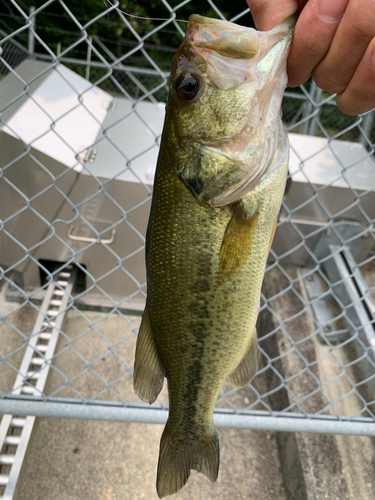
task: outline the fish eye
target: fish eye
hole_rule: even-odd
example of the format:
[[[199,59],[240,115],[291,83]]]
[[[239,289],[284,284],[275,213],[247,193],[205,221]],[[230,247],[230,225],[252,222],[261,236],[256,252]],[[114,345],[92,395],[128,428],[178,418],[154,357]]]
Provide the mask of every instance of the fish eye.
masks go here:
[[[195,74],[189,73],[185,73],[179,77],[176,83],[176,89],[177,93],[182,100],[187,101],[191,100],[199,93],[201,86],[201,81],[199,76]]]

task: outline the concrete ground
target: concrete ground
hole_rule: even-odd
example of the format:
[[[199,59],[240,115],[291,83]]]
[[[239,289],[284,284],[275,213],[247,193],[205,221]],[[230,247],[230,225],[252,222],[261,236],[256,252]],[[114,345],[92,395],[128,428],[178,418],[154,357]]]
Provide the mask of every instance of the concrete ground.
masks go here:
[[[161,425],[39,418],[37,423],[25,465],[19,483],[17,500],[124,500],[157,499],[155,485],[160,436],[163,429]],[[123,379],[110,385],[115,392],[128,401],[136,398],[132,388],[132,378],[124,361],[133,364],[136,337],[133,333],[141,318],[128,316],[129,322],[117,314],[111,315],[93,311],[70,311],[63,325],[63,330],[68,335],[60,339],[57,349],[58,355],[45,392],[60,397],[77,397],[73,390],[78,391],[86,397],[93,397],[103,390],[104,384],[96,374],[111,383],[122,375]],[[214,485],[203,476],[193,471],[190,480],[183,490],[175,496],[176,500],[247,500],[286,500],[277,447],[275,433],[244,430],[219,429],[221,460],[219,479]],[[9,318],[9,325],[0,325],[0,351],[7,355],[22,345],[22,339],[15,329],[30,335],[37,314],[31,305],[27,305],[19,309],[19,304],[4,301],[4,290],[0,297],[0,310],[6,314],[15,311]],[[0,365],[1,389],[10,390],[14,380],[14,371],[8,366]],[[21,350],[8,359],[18,367],[22,358]],[[247,406],[246,391],[231,401]],[[99,398],[110,400],[118,399],[112,394],[105,390]],[[68,387],[61,389],[64,379],[60,373],[67,375],[71,381]],[[85,371],[84,360],[92,363],[93,370]],[[166,387],[161,393],[161,400],[166,401]],[[102,339],[108,339],[112,347],[108,350],[109,344]]]
[[[138,500],[142,499],[156,500],[155,482],[159,442],[163,427],[159,425],[54,419],[40,419],[19,488],[18,500]],[[200,474],[193,472],[185,488],[173,498],[177,500],[232,500],[286,499],[278,456],[275,435],[271,433],[219,429],[219,434],[221,449],[221,467],[218,481],[214,484]]]
[[[343,416],[357,415],[368,416],[364,410],[365,402],[373,410],[374,395],[363,381],[367,378],[358,360],[358,354],[351,342],[340,348],[338,343],[334,343],[334,351],[316,335],[309,337],[316,329],[308,310],[302,312],[297,292],[308,303],[308,297],[305,289],[297,279],[300,275],[297,269],[287,269],[290,276],[295,282],[295,291],[289,291],[281,296],[281,292],[289,288],[289,280],[276,269],[267,274],[263,291],[269,297],[278,297],[271,302],[274,315],[263,316],[259,330],[270,331],[279,329],[279,320],[286,320],[283,327],[298,348],[298,357],[295,352],[290,354],[290,344],[282,331],[277,331],[274,338],[269,339],[266,346],[261,339],[260,343],[272,357],[280,357],[280,362],[274,366],[288,381],[286,385],[290,391],[275,395],[272,401],[272,407],[277,410],[294,404],[296,399],[300,397],[300,404],[304,411],[311,414],[323,412],[330,400],[330,407],[323,414],[334,415],[334,411]],[[375,438],[360,436],[302,433],[278,433],[277,438],[280,461],[287,497],[293,500],[375,500]],[[352,384],[356,384],[360,397],[354,393]],[[310,373],[303,373],[306,365],[308,361]],[[277,386],[280,381],[275,377]],[[319,380],[320,388],[315,381]],[[271,388],[274,381],[270,381]]]
[[[185,488],[173,498],[177,500],[285,500],[373,500],[375,488],[375,447],[373,438],[362,437],[301,434],[279,434],[246,430],[218,429],[221,449],[221,462],[219,478],[215,484],[194,471]],[[37,422],[33,438],[19,484],[17,500],[120,500],[157,499],[155,484],[159,442],[163,427],[159,425],[40,418]],[[136,338],[134,332],[139,324],[139,317],[128,317],[129,322],[119,315],[109,315],[94,311],[70,311],[62,327],[67,336],[60,339],[55,367],[46,387],[46,393],[60,397],[76,397],[75,390],[87,398],[136,400],[132,390],[131,375],[126,364],[132,365]],[[23,344],[17,330],[30,334],[37,314],[30,304],[18,310],[19,304],[6,302],[2,293],[0,297],[0,310],[5,313],[15,312],[9,316],[9,324],[0,324],[0,351],[4,354],[12,352]],[[272,303],[273,308],[280,318],[295,316],[300,306],[292,294],[286,294]],[[314,328],[307,315],[300,315],[284,327],[296,342]],[[276,273],[268,273],[265,286],[270,297],[287,285],[284,278]],[[230,402],[240,408],[256,400],[252,390],[244,390],[228,396]],[[314,341],[306,345],[305,359],[324,358],[326,347]],[[318,365],[316,375],[322,382],[335,376],[336,367],[328,361]],[[1,390],[9,390],[14,380],[14,371],[7,366],[0,365]],[[297,396],[309,388],[309,381],[298,379],[291,381],[293,391]],[[285,376],[290,375],[300,361],[287,357],[284,366],[279,367]],[[259,393],[266,392],[267,376],[257,376],[254,385]],[[313,411],[320,408],[321,401],[316,397],[306,403],[306,411]],[[287,347],[283,338],[275,337],[273,342],[280,354]],[[356,403],[344,399],[337,410],[350,411]],[[334,400],[336,390],[347,390],[339,385],[326,388],[330,398]],[[18,367],[23,354],[20,350],[9,359]],[[111,392],[105,388],[103,380],[110,382]],[[160,399],[166,401],[165,388]],[[342,354],[350,357],[350,352]]]

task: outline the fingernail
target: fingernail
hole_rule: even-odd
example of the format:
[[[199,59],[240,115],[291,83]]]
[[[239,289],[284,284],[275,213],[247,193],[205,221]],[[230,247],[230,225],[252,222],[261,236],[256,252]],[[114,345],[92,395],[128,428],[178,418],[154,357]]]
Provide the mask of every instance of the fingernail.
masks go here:
[[[320,17],[327,21],[338,21],[343,15],[345,11],[348,4],[349,0],[319,0],[318,6],[318,10]]]

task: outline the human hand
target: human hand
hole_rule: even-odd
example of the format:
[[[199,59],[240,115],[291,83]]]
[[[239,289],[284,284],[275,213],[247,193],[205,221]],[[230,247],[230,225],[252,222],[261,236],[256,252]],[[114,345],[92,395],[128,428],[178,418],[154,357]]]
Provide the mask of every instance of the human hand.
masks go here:
[[[318,86],[329,93],[337,93],[336,101],[340,110],[349,115],[357,115],[375,108],[375,0],[247,0],[257,28],[264,31],[269,30],[295,12],[300,12],[296,25],[288,62],[288,85],[293,87],[302,84],[312,75]]]

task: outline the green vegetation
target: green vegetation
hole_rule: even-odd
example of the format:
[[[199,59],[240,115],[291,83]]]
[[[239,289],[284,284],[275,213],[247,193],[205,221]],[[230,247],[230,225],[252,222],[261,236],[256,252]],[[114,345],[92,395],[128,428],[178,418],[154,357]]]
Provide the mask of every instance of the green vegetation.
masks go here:
[[[163,23],[163,21],[126,17],[131,28],[124,22],[119,13],[114,10],[106,0],[80,0],[76,2],[64,2],[71,8],[71,13],[67,12],[59,2],[55,1],[39,12],[36,19],[38,33],[46,44],[56,53],[57,44],[61,42],[62,50],[66,49],[82,36],[79,24],[85,28],[89,36],[98,36],[118,58],[125,53],[124,48],[136,45],[138,41],[132,29],[141,37],[146,37],[147,48],[150,56],[163,66],[168,67],[175,50],[181,42],[182,37],[177,28],[171,22],[153,34],[152,31]],[[120,4],[121,10],[135,16],[150,18],[170,18],[170,13],[160,0],[123,0]],[[8,32],[14,31],[25,24],[24,17],[8,0],[0,0],[0,28]],[[187,20],[192,13],[198,13],[211,17],[218,17],[218,15],[208,2],[198,1],[193,1],[176,10],[178,19]],[[224,16],[229,19],[245,10],[247,6],[245,0],[237,0],[230,2],[226,0],[215,0],[215,5]],[[26,14],[33,5],[38,9],[46,4],[46,0],[17,0],[20,6]],[[84,42],[69,52],[68,57],[81,57],[87,50]],[[252,26],[252,19],[249,13],[241,17],[241,23],[248,26]],[[142,65],[143,61],[138,53],[128,60],[135,64]],[[23,31],[17,39],[27,46],[27,31]],[[36,41],[36,51],[46,53],[45,49],[42,44]],[[172,0],[168,3],[173,7],[179,5],[180,1]],[[185,31],[186,23],[179,23],[180,27]],[[98,17],[97,21],[91,21]],[[107,9],[111,12],[106,13]]]
[[[182,39],[182,35],[175,24],[153,19],[143,19],[122,16],[111,7],[107,0],[65,0],[65,4],[70,11],[64,9],[60,2],[55,1],[41,10],[36,17],[36,31],[41,40],[35,40],[35,52],[45,56],[49,54],[43,42],[56,54],[59,49],[65,56],[72,59],[86,60],[88,47],[86,41],[82,36],[82,29],[86,30],[87,34],[94,37],[94,46],[108,61],[112,60],[97,43],[98,38],[116,58],[123,58],[122,63],[127,66],[150,69],[154,68],[141,49],[134,50],[139,44],[139,38],[144,39],[144,50],[163,72],[168,72],[172,58]],[[324,136],[327,132],[330,137],[340,134],[339,139],[357,141],[361,132],[356,125],[358,118],[344,115],[330,103],[323,105],[319,118],[324,131],[318,126],[314,134]],[[131,77],[123,71],[115,70],[110,76],[105,68],[91,66],[89,80],[115,95],[128,95],[134,98],[140,97],[143,93]],[[149,18],[170,18],[170,13],[161,0],[121,0],[120,9],[132,15]],[[314,112],[313,108],[306,114],[306,102],[289,96],[283,102],[284,120],[291,131],[309,133],[298,123],[303,118]],[[0,29],[9,34],[25,27],[25,16],[8,0],[0,0]],[[175,11],[178,19],[187,20],[192,13],[197,13],[211,17],[220,17],[208,0],[193,0]],[[141,85],[148,91],[153,91],[153,96],[160,101],[166,101],[168,89],[163,77],[144,75],[135,75]],[[213,4],[228,20],[246,10],[246,0],[214,0]],[[27,15],[31,6],[40,8],[47,4],[46,0],[17,0],[18,5]],[[86,67],[81,64],[64,60],[64,64],[82,76],[86,77]],[[28,43],[28,32],[27,27],[13,38],[26,47]],[[252,16],[248,13],[239,18],[238,23],[247,26],[253,26]],[[172,8],[180,4],[182,0],[168,0]],[[100,57],[93,51],[90,59],[99,63]],[[177,22],[184,33],[187,23]],[[301,95],[302,89],[287,89]],[[323,93],[322,99],[329,97],[328,93]],[[309,81],[305,88],[310,89]]]

